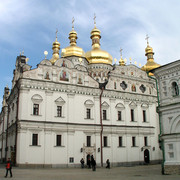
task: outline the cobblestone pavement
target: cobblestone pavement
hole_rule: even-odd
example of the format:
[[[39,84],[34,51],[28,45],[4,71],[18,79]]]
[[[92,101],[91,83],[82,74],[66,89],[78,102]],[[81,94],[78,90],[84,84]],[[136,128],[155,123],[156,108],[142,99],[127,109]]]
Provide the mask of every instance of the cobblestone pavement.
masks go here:
[[[12,169],[13,174],[13,178],[10,179],[19,180],[178,180],[180,179],[180,175],[161,175],[161,166],[159,165],[147,165],[145,166],[121,167],[114,167],[110,169],[102,168],[97,168],[95,172],[90,169],[70,168],[65,168],[43,169],[26,169],[18,168],[16,167]],[[5,172],[5,168],[1,166],[0,169],[0,180],[3,179],[9,179],[9,176],[8,178],[4,178]]]

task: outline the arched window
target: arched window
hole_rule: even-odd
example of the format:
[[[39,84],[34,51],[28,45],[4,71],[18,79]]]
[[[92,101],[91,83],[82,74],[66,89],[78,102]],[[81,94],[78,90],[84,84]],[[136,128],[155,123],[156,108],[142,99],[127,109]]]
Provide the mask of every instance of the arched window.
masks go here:
[[[172,85],[172,95],[174,96],[178,96],[179,94],[179,90],[178,86],[176,82],[173,82]]]

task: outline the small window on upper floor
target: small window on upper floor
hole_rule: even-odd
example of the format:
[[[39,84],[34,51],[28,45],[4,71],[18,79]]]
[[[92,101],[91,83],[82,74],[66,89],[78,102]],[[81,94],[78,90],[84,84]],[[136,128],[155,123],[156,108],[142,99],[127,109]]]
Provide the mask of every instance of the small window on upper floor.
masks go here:
[[[88,108],[86,110],[86,117],[87,119],[91,119],[91,110],[92,109]]]
[[[134,109],[131,109],[131,121],[135,121],[134,118]]]
[[[57,106],[57,117],[62,117],[62,106]]]
[[[172,85],[172,95],[174,96],[178,96],[179,94],[179,90],[178,86],[176,82],[173,82]]]
[[[116,82],[114,82],[114,89],[116,89]]]
[[[33,115],[39,115],[39,104],[33,104]]]
[[[108,145],[108,140],[107,136],[104,136],[103,139],[103,143],[104,147],[107,147]]]
[[[103,110],[103,120],[107,120],[107,111],[105,110]]]
[[[147,122],[146,115],[146,110],[143,110],[143,122]]]

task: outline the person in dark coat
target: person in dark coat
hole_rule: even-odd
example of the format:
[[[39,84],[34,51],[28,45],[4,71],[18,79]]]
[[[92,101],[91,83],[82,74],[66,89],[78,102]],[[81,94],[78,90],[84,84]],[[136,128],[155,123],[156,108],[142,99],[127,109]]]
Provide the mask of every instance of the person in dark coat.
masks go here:
[[[10,173],[10,177],[12,177],[12,169],[11,171],[12,167],[12,164],[10,158],[8,158],[8,160],[6,164],[6,173],[5,178],[6,178],[8,174],[8,170]]]
[[[81,165],[81,168],[84,168],[84,161],[83,157],[80,161]]]
[[[88,169],[89,168],[91,168],[91,162],[90,155],[88,155],[87,162]]]
[[[96,171],[96,162],[92,154],[91,159],[91,163],[93,172],[94,171]]]
[[[107,159],[106,164],[108,165],[105,167],[110,169],[110,163],[109,159]]]

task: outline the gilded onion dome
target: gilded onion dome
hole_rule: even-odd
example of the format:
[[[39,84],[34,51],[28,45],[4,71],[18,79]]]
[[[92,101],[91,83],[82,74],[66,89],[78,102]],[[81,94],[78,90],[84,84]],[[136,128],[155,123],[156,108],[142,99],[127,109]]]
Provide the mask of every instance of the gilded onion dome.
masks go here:
[[[105,51],[100,49],[100,38],[101,38],[100,34],[100,30],[96,28],[96,24],[94,22],[95,26],[94,28],[91,32],[91,37],[90,37],[92,40],[92,50],[87,52],[86,51],[85,57],[86,55],[86,58],[90,64],[93,63],[97,63],[112,64],[112,57],[109,53]]]
[[[145,56],[147,56],[147,62],[141,69],[144,71],[148,72],[158,67],[160,67],[160,65],[155,62],[153,56],[154,55],[153,48],[149,46],[148,37],[149,39],[148,35],[146,39],[147,39],[147,46],[145,50]],[[150,75],[153,75],[151,72]]]
[[[67,48],[62,49],[62,53],[61,56],[64,57],[72,56],[85,57],[85,53],[82,48],[81,48],[76,45],[76,41],[78,37],[77,38],[77,34],[75,30],[74,29],[74,25],[72,25],[72,30],[69,34],[70,46],[66,47]],[[74,21],[74,17],[72,22],[73,23]]]
[[[53,54],[53,55],[50,61],[53,65],[56,61],[57,60],[59,59],[59,56],[60,44],[57,40],[57,32],[59,31],[56,31],[56,39],[53,43],[53,48],[52,46]]]

